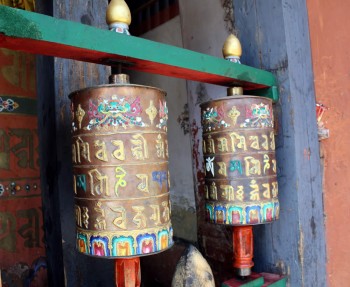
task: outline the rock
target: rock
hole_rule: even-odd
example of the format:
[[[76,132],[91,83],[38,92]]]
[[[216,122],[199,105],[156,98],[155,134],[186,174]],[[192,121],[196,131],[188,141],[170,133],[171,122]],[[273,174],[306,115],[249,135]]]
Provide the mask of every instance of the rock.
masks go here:
[[[172,287],[215,287],[214,277],[211,269],[208,263],[197,249],[194,246],[190,245],[184,252],[179,261],[176,267],[176,270],[172,280]]]

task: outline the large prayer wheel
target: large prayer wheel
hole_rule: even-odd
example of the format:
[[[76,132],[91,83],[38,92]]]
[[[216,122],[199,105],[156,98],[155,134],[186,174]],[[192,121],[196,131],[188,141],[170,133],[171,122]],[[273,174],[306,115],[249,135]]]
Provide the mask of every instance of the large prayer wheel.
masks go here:
[[[167,124],[168,114],[165,98],[165,92],[156,88],[129,84],[127,75],[119,74],[112,77],[114,84],[92,87],[73,92],[70,96],[72,103],[72,145],[76,220],[77,230],[77,250],[88,255],[109,258],[120,258],[138,256],[160,252],[168,248],[173,244],[170,216],[168,159]]]
[[[205,165],[205,197],[206,201],[205,206],[207,220],[214,223],[240,226],[266,223],[278,219],[279,214],[278,187],[276,173],[275,147],[273,123],[272,101],[267,98],[251,96],[240,96],[236,95],[208,102],[201,104],[201,111],[203,131],[203,149]]]

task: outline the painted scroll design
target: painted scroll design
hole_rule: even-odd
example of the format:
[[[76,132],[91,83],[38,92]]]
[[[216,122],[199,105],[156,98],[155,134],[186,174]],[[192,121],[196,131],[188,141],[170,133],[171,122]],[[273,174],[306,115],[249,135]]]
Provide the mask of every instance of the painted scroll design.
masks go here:
[[[13,100],[11,99],[7,99],[5,100],[0,97],[0,113],[5,112],[12,112],[19,107],[19,104]]]
[[[203,111],[202,118],[202,124],[205,132],[210,131],[221,128],[226,128],[230,126],[230,124],[226,123],[225,119],[224,121],[225,116],[223,107],[219,107],[215,106],[209,108],[209,107],[205,110]]]
[[[261,103],[259,104],[253,104],[248,108],[246,110],[246,118],[245,122],[241,124],[241,127],[256,128],[266,128],[268,127],[273,128],[272,111],[270,110],[270,106],[266,104]]]
[[[142,110],[140,102],[140,98],[138,96],[133,102],[129,102],[123,98],[119,98],[113,95],[111,100],[103,100],[96,102],[92,100],[89,101],[89,106],[88,115],[90,120],[89,123],[85,129],[90,130],[95,129],[99,129],[110,126],[115,127],[121,127],[125,129],[129,127],[137,126],[142,127],[146,126],[141,117]]]

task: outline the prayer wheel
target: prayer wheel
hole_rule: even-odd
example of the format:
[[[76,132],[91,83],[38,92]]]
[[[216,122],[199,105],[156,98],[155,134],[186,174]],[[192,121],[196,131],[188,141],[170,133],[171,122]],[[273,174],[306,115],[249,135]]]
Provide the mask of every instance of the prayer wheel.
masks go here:
[[[205,165],[205,207],[207,220],[213,223],[237,226],[267,223],[277,219],[279,215],[278,188],[276,173],[275,144],[274,137],[272,103],[270,99],[261,97],[236,95],[203,103],[201,109],[203,132],[203,150]]]
[[[167,249],[173,244],[170,217],[168,160],[167,126],[168,112],[165,100],[165,92],[157,88],[130,84],[126,74],[111,75],[110,84],[92,87],[73,92],[70,96],[72,116],[72,136],[73,174],[75,198],[75,213],[77,229],[76,242],[78,251],[87,255],[108,258],[131,258],[160,252]]]

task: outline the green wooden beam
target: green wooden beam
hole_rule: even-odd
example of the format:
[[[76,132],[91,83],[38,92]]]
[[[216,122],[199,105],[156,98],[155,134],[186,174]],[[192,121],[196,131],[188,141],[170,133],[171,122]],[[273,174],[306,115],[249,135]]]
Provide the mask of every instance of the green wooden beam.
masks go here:
[[[123,68],[168,76],[226,86],[232,86],[237,85],[241,86],[246,90],[261,90],[261,94],[276,101],[278,97],[273,91],[272,87],[276,86],[276,79],[272,73],[244,65],[232,63],[223,59],[172,46],[135,37],[95,28],[90,26],[51,17],[8,7],[0,5],[0,47],[32,53],[78,60],[113,66],[123,62]]]

